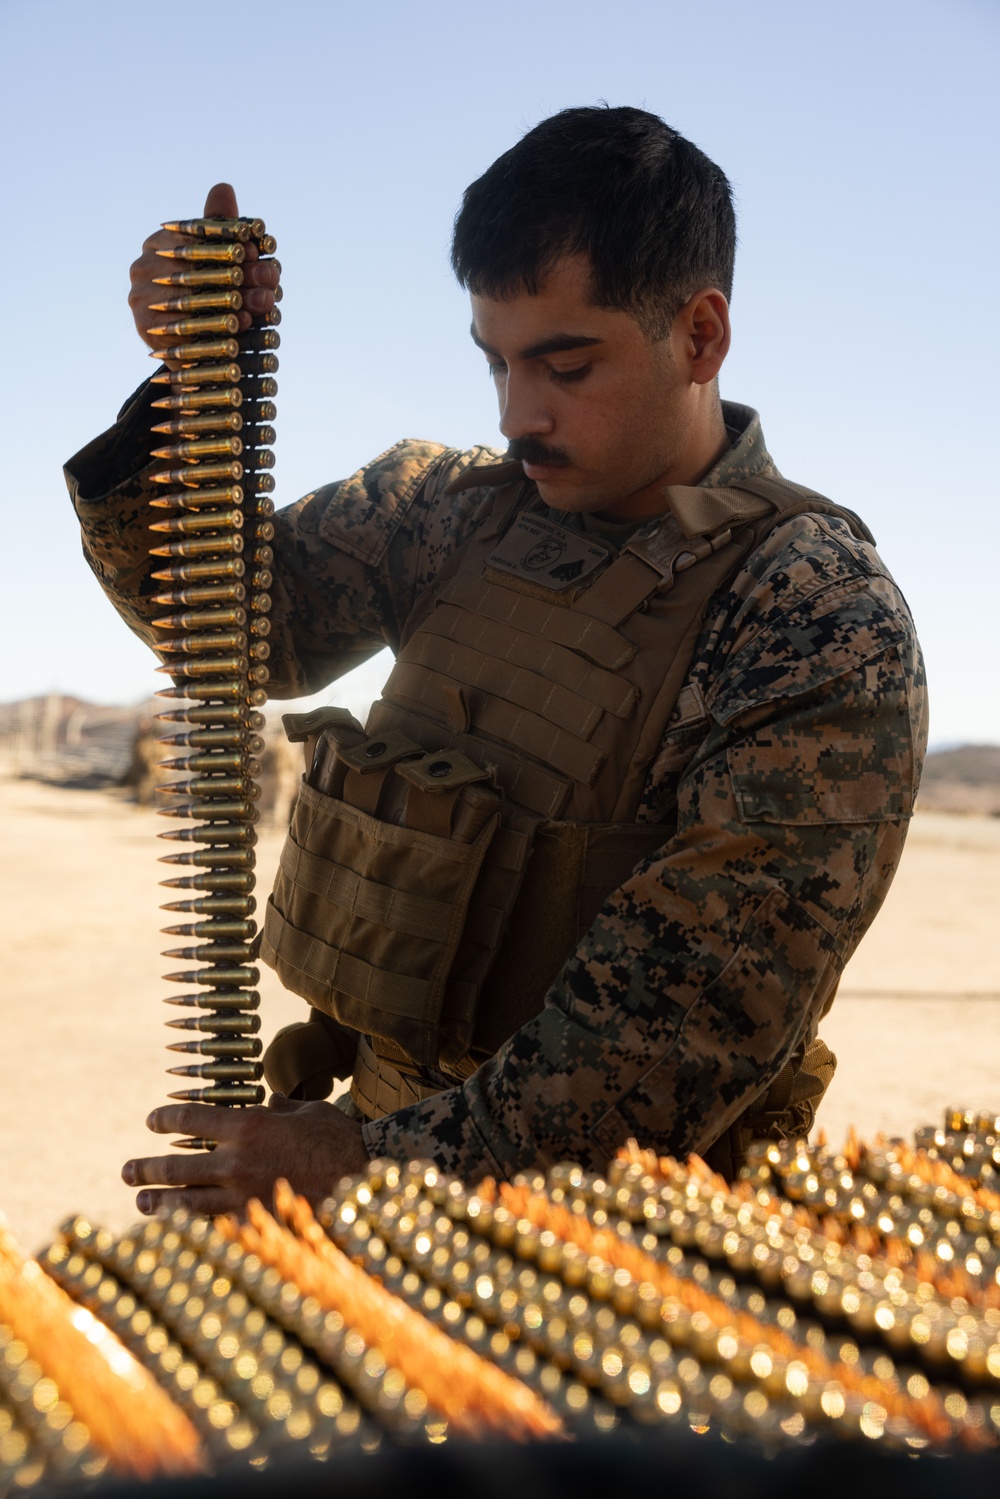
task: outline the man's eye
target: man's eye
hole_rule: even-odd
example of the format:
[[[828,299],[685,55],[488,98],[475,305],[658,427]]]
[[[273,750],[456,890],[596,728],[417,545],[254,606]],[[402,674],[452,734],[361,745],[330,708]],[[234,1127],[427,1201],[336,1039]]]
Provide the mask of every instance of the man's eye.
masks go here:
[[[488,363],[488,371],[491,377],[496,377],[506,372],[506,367],[504,363]]]
[[[560,370],[552,369],[550,372],[552,379],[561,384],[570,384],[582,380],[592,367],[588,364],[569,370]]]

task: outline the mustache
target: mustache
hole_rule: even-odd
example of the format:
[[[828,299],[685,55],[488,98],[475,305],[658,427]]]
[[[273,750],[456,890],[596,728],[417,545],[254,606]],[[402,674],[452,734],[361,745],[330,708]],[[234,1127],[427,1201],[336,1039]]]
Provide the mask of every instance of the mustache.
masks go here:
[[[511,440],[505,457],[511,461],[556,467],[565,467],[571,465],[569,455],[561,448],[550,448],[531,436]]]

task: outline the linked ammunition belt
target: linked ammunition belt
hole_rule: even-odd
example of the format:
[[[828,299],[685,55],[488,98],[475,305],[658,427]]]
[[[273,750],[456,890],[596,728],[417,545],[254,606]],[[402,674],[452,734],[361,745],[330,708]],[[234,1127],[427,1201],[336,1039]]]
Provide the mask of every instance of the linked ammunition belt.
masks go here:
[[[23,1491],[40,1479],[91,1480],[101,1473],[184,1473],[289,1453],[325,1458],[394,1441],[436,1444],[447,1438],[574,1438],[639,1428],[681,1427],[717,1433],[768,1452],[825,1434],[917,1454],[1000,1447],[1000,1117],[956,1112],[909,1144],[879,1140],[873,1146],[761,1142],[732,1186],[694,1158],[685,1165],[628,1144],[603,1177],[570,1164],[473,1189],[424,1163],[373,1162],[367,1173],[344,1180],[317,1213],[281,1185],[273,1214],[253,1203],[246,1223],[173,1214],[117,1236],[74,1217],[38,1262],[24,1261],[9,1235],[0,1233],[0,1494]]]
[[[192,944],[170,949],[163,956],[195,965],[165,976],[187,990],[166,1003],[201,1012],[168,1022],[172,1028],[200,1033],[169,1048],[203,1059],[169,1069],[202,1084],[170,1096],[224,1105],[254,1104],[262,1100],[257,983],[260,972],[253,965],[255,803],[266,693],[273,526],[272,476],[278,333],[278,309],[238,333],[246,245],[267,256],[277,248],[261,220],[187,220],[163,226],[186,237],[180,246],[164,251],[162,324],[151,331],[163,344],[157,353],[173,366],[152,378],[171,391],[153,403],[167,418],[153,429],[164,438],[151,479],[164,490],[152,504],[166,513],[154,525],[153,555],[166,564],[152,575],[166,587],[153,601],[167,612],[154,620],[166,664],[159,669],[179,684],[158,694],[184,704],[158,716],[170,729],[164,743],[180,751],[162,764],[179,775],[165,787],[161,814],[187,823],[160,836],[190,846],[162,860],[193,870],[162,883],[196,893],[165,908],[197,918],[165,929]],[[208,1141],[178,1141],[196,1149]]]

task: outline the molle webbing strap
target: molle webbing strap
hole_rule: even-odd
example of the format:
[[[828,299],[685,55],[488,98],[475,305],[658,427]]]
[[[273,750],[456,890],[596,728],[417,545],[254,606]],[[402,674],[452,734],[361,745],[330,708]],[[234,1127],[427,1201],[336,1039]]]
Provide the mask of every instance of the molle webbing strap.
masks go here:
[[[376,1053],[363,1036],[360,1041],[351,1084],[351,1096],[361,1112],[368,1119],[379,1118],[435,1095],[440,1089],[435,1086],[423,1084],[417,1079],[402,1072]]]
[[[446,638],[443,646],[437,645],[437,636],[427,630],[414,637],[409,657],[415,665],[443,673],[447,679],[501,698],[514,706],[526,708],[583,739],[587,739],[599,721],[603,711],[602,707],[540,674],[513,663],[501,653],[503,642],[494,642],[492,655]]]
[[[452,604],[442,603],[429,615],[421,633],[441,637],[479,652],[490,650],[503,661],[567,690],[600,709],[626,719],[635,709],[637,690],[615,673],[593,665],[579,654],[543,637],[534,637]]]
[[[523,751],[560,773],[586,785],[591,785],[605,759],[603,753],[538,713],[487,692],[470,692],[466,698],[470,727]],[[409,660],[397,663],[386,684],[385,696],[409,702],[441,721],[448,722],[450,681],[444,670],[431,671]],[[601,716],[596,710],[590,710],[591,721],[594,727]],[[443,647],[437,657],[447,654]]]
[[[610,671],[620,670],[635,654],[635,647],[617,632],[594,618],[579,614],[565,607],[513,592],[508,588],[464,575],[449,581],[439,597],[502,624],[507,624],[528,635],[551,641],[579,653],[591,662]]]
[[[446,937],[450,919],[450,908],[446,903],[379,884],[299,847],[291,837],[285,841],[280,858],[280,868],[290,881],[311,894],[361,918],[406,934],[442,942]]]
[[[511,750],[501,745],[486,742],[466,733],[451,731],[429,718],[382,701],[373,704],[368,726],[374,734],[390,724],[397,724],[427,749],[457,748],[481,765],[496,767],[499,782],[511,800],[539,815],[549,817],[557,817],[570,795],[571,787],[567,779],[526,761]]]
[[[365,1008],[417,1020],[427,1015],[428,982],[398,973],[386,972],[290,926],[274,907],[270,905],[268,927],[261,949],[266,961],[273,962],[279,939],[283,961],[309,979],[334,986],[339,994]]]

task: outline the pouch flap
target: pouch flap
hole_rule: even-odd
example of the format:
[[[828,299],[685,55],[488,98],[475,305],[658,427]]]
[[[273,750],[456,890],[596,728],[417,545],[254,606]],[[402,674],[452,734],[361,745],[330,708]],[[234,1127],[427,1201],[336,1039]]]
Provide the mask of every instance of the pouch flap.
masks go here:
[[[400,730],[393,729],[380,736],[365,739],[363,743],[353,745],[342,750],[341,758],[346,765],[362,774],[373,771],[385,771],[406,757],[424,755],[423,749]]]
[[[492,780],[491,773],[477,765],[460,751],[450,750],[437,753],[426,754],[419,760],[412,760],[396,766],[396,773],[423,791],[436,792],[450,790],[474,783]]]
[[[291,743],[302,742],[325,731],[329,730],[337,744],[356,742],[365,737],[365,730],[351,712],[346,707],[322,706],[305,713],[282,714],[282,722],[286,736]]]

